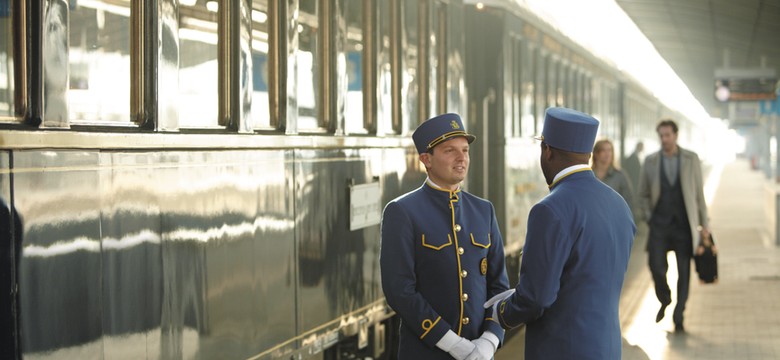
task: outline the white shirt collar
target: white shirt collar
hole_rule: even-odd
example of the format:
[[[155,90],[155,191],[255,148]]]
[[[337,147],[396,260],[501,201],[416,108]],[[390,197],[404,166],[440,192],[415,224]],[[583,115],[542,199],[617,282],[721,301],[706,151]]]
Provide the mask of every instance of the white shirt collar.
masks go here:
[[[578,170],[585,169],[589,169],[590,167],[589,165],[585,164],[578,164],[566,168],[560,171],[554,178],[552,184],[556,184],[558,180],[567,175]]]
[[[447,191],[456,192],[460,190],[460,184],[459,184],[457,189],[453,191],[446,189],[440,186],[435,183],[428,177],[426,179],[427,184],[428,183],[435,188],[440,189]]]

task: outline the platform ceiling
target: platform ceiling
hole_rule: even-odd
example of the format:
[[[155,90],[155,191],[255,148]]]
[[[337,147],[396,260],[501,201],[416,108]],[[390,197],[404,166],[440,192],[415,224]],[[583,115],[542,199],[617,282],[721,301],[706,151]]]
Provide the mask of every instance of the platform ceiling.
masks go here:
[[[660,54],[670,65],[710,115],[716,117],[727,117],[726,106],[714,98],[714,73],[716,68],[751,68],[765,66],[771,68],[780,76],[780,0],[616,0],[617,4],[624,10],[653,44]]]

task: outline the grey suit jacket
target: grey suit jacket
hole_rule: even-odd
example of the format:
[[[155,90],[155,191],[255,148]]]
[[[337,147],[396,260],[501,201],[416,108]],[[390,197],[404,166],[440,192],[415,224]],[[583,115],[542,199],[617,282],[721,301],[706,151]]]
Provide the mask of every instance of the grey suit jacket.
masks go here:
[[[679,174],[686,211],[689,221],[693,241],[699,240],[699,228],[708,226],[708,219],[707,208],[703,193],[703,181],[700,161],[696,153],[679,147],[680,154],[680,165]],[[641,216],[645,221],[649,221],[660,195],[661,190],[660,165],[661,150],[647,156],[640,172],[638,196]]]

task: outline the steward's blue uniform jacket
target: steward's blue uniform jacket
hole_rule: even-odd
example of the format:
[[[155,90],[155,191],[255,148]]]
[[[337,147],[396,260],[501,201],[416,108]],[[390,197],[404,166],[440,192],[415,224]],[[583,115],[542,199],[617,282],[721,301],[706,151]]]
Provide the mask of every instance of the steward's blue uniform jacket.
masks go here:
[[[484,301],[508,288],[503,244],[492,203],[460,190],[454,192],[437,188],[427,181],[423,186],[389,202],[384,210],[381,228],[381,248],[380,263],[383,289],[388,303],[401,318],[399,353],[399,359],[451,359],[450,355],[434,346],[450,330],[469,340],[478,338],[488,329],[502,341],[504,332],[498,322],[488,317],[490,312],[483,308]]]
[[[621,360],[622,341],[618,311],[620,294],[636,229],[629,207],[619,194],[597,179],[590,168],[570,173],[551,185],[551,192],[531,209],[519,280],[515,294],[500,303],[498,309],[498,318],[505,329],[526,323],[525,359],[576,359]]]

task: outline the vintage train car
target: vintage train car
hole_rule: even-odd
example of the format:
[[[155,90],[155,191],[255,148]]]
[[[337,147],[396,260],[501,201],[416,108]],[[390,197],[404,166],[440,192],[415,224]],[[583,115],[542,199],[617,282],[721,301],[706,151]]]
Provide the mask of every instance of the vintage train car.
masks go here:
[[[481,3],[447,0],[24,0],[0,3],[0,35],[8,40],[0,51],[0,251],[0,358],[111,358],[394,359],[398,321],[384,300],[379,279],[379,217],[386,202],[421,185],[425,177],[409,136],[421,121],[440,112],[460,112],[476,137],[466,189],[494,202],[505,239],[510,277],[514,282],[519,268],[528,208],[547,192],[538,165],[538,146],[530,137],[539,132],[546,106],[568,106],[591,112],[602,121],[602,135],[613,139],[621,155],[638,140],[654,141],[654,122],[669,111],[641,87],[510,0]]]

